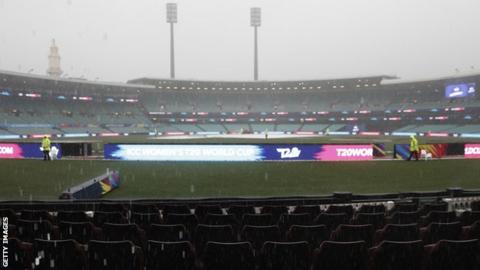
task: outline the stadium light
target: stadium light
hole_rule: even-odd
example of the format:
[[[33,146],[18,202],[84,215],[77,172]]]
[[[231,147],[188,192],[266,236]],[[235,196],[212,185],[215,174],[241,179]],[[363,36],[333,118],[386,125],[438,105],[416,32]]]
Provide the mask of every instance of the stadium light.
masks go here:
[[[170,25],[170,78],[173,79],[175,78],[175,74],[174,55],[174,24],[177,23],[177,4],[175,3],[167,3],[167,21]]]
[[[254,26],[254,80],[258,80],[258,51],[257,32],[257,28],[261,26],[261,8],[257,7],[252,7],[250,11],[250,23],[253,28]]]

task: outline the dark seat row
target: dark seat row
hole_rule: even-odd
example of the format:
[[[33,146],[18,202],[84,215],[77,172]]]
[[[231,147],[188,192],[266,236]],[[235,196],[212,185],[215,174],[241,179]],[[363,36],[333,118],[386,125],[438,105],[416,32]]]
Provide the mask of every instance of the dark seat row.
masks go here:
[[[213,270],[336,270],[440,270],[477,270],[480,266],[480,249],[479,240],[453,241],[443,240],[431,245],[424,246],[422,240],[401,242],[385,241],[368,250],[364,241],[344,242],[325,241],[316,249],[312,251],[306,242],[266,242],[257,254],[249,242],[233,242],[227,243],[207,242],[204,254],[197,254],[188,241],[168,242],[148,241],[146,252],[142,251],[129,241],[108,242],[91,240],[85,247],[72,240],[49,241],[45,240],[37,240],[31,245],[12,238],[9,242],[9,269],[51,269],[96,270],[139,269],[192,270],[196,269]]]

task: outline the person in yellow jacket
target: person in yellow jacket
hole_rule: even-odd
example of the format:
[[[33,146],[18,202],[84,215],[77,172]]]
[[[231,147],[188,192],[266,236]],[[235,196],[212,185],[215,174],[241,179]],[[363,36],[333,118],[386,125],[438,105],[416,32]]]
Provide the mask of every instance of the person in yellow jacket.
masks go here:
[[[42,149],[44,156],[43,160],[46,161],[51,160],[50,156],[49,152],[50,153],[51,144],[50,140],[47,136],[43,136],[45,137],[42,140]]]
[[[410,151],[410,155],[407,160],[408,161],[410,161],[413,155],[415,155],[415,158],[417,162],[419,159],[419,149],[418,142],[415,136],[416,135],[411,135],[410,138],[410,145],[409,149]]]

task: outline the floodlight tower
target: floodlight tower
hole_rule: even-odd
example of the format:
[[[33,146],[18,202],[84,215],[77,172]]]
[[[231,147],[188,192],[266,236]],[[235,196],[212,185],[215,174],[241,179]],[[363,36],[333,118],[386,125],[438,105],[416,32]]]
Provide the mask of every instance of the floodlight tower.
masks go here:
[[[170,78],[173,79],[175,78],[174,49],[174,24],[177,23],[177,4],[175,3],[167,3],[167,21],[170,25]]]
[[[258,80],[258,51],[257,32],[257,28],[260,27],[261,23],[261,8],[256,7],[252,7],[250,11],[251,18],[250,23],[253,28],[254,26],[254,80]]]

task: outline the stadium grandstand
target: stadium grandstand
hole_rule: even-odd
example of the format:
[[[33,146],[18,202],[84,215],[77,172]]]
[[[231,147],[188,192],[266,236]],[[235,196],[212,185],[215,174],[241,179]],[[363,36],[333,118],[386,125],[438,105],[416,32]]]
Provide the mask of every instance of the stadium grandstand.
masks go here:
[[[408,133],[459,136],[480,133],[479,117],[480,99],[475,95],[476,85],[480,85],[480,74],[411,82],[403,82],[392,77],[382,76],[329,80],[293,81],[227,82],[169,80],[145,78],[131,80],[126,83],[107,83],[70,79],[64,79],[2,71],[0,75],[0,98],[2,121],[0,128],[3,138],[13,138],[17,136],[53,135],[62,136],[113,134],[125,135],[138,134],[179,135],[249,133],[273,132],[283,134],[322,134],[327,131],[334,134],[372,134],[383,135]],[[450,87],[467,86],[470,93],[459,97],[446,95],[446,88]]]

